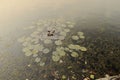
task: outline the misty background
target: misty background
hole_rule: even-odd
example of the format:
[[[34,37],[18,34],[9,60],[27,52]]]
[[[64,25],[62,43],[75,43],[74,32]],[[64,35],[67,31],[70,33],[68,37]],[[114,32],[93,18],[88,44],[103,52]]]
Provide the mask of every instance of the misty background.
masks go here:
[[[120,1],[118,0],[68,0],[70,1],[66,0],[31,0],[0,0],[0,36],[2,36],[6,34],[9,34],[15,30],[19,30],[22,26],[23,27],[31,25],[31,23],[37,20],[42,18],[63,17],[71,19],[83,19],[87,18],[89,22],[99,21],[97,22],[105,20],[109,23],[116,24],[114,25],[119,25],[119,20],[120,8],[119,10]]]

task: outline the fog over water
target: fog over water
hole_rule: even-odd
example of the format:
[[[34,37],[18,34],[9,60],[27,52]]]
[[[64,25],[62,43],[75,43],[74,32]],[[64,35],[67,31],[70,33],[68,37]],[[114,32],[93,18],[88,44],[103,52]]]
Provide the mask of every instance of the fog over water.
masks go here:
[[[75,18],[80,18],[78,19],[86,18],[91,21],[93,19],[99,20],[104,19],[102,20],[106,19],[108,22],[116,24],[120,23],[119,22],[119,15],[120,11],[119,7],[120,1],[118,0],[72,0],[68,1],[62,0],[49,0],[51,1],[45,0],[26,0],[22,1],[18,0],[1,0],[0,3],[0,35],[8,34],[11,31],[16,30],[24,26],[32,24],[30,23],[41,18],[56,17],[60,17]]]
[[[17,44],[16,40],[19,36],[24,35],[24,31],[23,33],[22,31],[24,27],[32,25],[33,22],[35,22],[40,19],[49,18],[59,18],[61,17],[69,20],[80,21],[84,21],[85,19],[85,23],[90,29],[92,26],[99,25],[96,27],[100,27],[99,24],[107,23],[115,26],[118,27],[120,26],[120,0],[0,0],[0,41],[0,62],[1,60],[0,67],[1,68],[0,75],[0,80],[9,80],[10,76],[14,77],[13,76],[11,73],[10,73],[12,69],[16,67],[16,66],[17,65],[22,67],[20,68],[17,67],[18,69],[22,70],[23,65],[23,64],[27,65],[24,63],[28,62],[26,58],[22,53],[21,48],[17,48],[18,46],[18,42]],[[5,79],[5,75],[11,75],[8,77],[6,77]]]

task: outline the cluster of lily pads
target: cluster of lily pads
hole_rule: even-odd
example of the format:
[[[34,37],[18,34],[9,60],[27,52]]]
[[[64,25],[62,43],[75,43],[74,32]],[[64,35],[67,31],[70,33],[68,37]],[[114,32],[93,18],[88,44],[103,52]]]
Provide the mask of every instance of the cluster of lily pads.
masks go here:
[[[35,62],[37,62],[40,66],[44,66],[46,63],[47,58],[50,57],[50,60],[51,58],[53,62],[55,62],[60,61],[63,56],[66,56],[66,54],[70,54],[71,56],[75,58],[79,56],[80,55],[80,51],[86,51],[88,50],[84,47],[79,45],[80,44],[75,44],[72,42],[66,45],[65,44],[66,39],[67,37],[75,26],[75,23],[71,22],[72,21],[67,21],[63,19],[49,19],[45,20],[39,20],[34,26],[30,26],[30,27],[24,29],[30,29],[34,30],[30,35],[26,36],[24,36],[18,39],[19,42],[22,43],[23,47],[23,50],[22,50],[25,54],[27,56],[33,56],[31,57],[35,58]],[[77,31],[77,35],[71,35],[70,39],[74,41],[79,41],[80,39],[84,39],[85,37],[83,32],[79,31],[78,33]],[[48,36],[48,31],[51,32],[55,31],[53,35],[54,36]],[[49,53],[52,56],[48,56]]]

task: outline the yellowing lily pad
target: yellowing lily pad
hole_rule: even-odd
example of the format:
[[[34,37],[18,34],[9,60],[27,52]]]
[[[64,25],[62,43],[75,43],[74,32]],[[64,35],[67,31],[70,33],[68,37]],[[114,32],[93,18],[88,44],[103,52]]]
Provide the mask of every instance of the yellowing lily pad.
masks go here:
[[[38,57],[35,59],[35,62],[40,62],[41,59]]]
[[[75,36],[72,36],[73,41],[74,40],[78,40],[79,38],[80,37],[73,35]]]
[[[43,67],[45,64],[45,62],[40,62],[40,66]]]
[[[92,73],[90,76],[91,79],[94,79],[95,77]]]
[[[86,37],[84,36],[78,36],[82,39],[84,39]]]
[[[77,34],[81,36],[85,33],[79,31]]]
[[[73,57],[78,57],[79,56],[77,52],[72,52],[71,55]]]
[[[55,63],[56,62],[60,60],[60,57],[56,55],[55,57],[53,54],[52,59]]]
[[[83,51],[87,51],[87,48],[84,47],[80,47],[80,50]]]
[[[45,45],[46,44],[49,44],[53,42],[49,39],[48,39],[44,40]]]
[[[62,45],[62,41],[60,40],[54,42],[56,43],[54,44],[58,45]]]
[[[50,50],[47,48],[46,47],[43,51],[43,53],[49,53]]]

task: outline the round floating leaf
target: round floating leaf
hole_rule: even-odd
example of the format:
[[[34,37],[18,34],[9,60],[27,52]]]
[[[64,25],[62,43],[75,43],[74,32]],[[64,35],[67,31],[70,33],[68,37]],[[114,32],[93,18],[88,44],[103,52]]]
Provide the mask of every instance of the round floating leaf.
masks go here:
[[[65,36],[59,36],[58,39],[63,40],[65,39]]]
[[[40,66],[43,67],[45,64],[45,62],[40,62]]]
[[[32,51],[33,55],[34,54],[38,53],[38,50],[34,49]]]
[[[88,50],[84,47],[80,47],[80,50],[82,51],[86,51]]]
[[[73,28],[75,26],[71,24],[72,25],[68,25],[69,28]]]
[[[78,45],[74,45],[74,49],[79,50],[81,47]]]
[[[62,75],[62,78],[63,80],[67,78],[66,77],[65,75]]]
[[[60,32],[60,35],[65,36],[66,36],[66,32]]]
[[[38,57],[35,59],[35,62],[40,62],[41,59]]]
[[[43,51],[43,53],[49,53],[51,51],[47,48],[46,47]]]
[[[70,29],[64,29],[65,32],[70,32]]]
[[[58,52],[61,57],[64,56],[65,56],[66,53],[64,51],[60,51]]]
[[[73,35],[75,36],[72,36],[73,41],[74,40],[78,40],[79,38],[80,37]]]
[[[56,55],[53,55],[52,58],[52,60],[56,62],[60,60],[60,57]]]
[[[26,47],[21,50],[24,52],[29,52],[30,50],[30,49]]]
[[[60,40],[58,40],[54,42],[56,43],[54,44],[58,45],[62,45],[62,41]]]
[[[68,44],[68,48],[73,49],[74,49],[74,45],[72,44],[70,44],[69,46]]]
[[[46,44],[49,44],[53,42],[49,39],[48,39],[44,40],[45,45]]]
[[[78,57],[79,56],[77,52],[72,52],[71,55],[73,57]]]
[[[95,77],[92,73],[90,76],[91,79],[94,79]]]
[[[66,27],[66,25],[64,24],[60,25],[63,27]]]
[[[37,57],[39,55],[37,54],[33,54],[33,57]]]
[[[78,36],[82,39],[84,39],[86,37],[84,36]]]
[[[31,56],[32,54],[32,52],[25,52],[26,57],[27,56]]]
[[[65,47],[64,51],[65,49],[65,51],[69,51],[69,48]]]
[[[76,33],[81,36],[85,34],[84,33],[79,31],[79,32]]]

